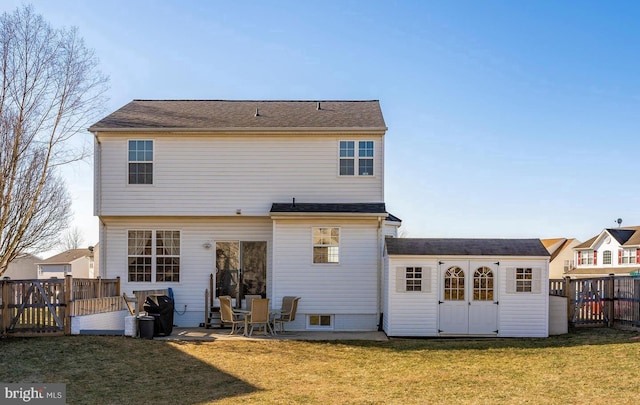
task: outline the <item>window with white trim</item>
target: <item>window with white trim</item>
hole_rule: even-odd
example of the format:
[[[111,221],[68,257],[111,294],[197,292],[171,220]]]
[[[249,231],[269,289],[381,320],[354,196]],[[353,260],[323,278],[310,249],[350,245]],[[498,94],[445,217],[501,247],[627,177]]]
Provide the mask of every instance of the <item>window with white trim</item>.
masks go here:
[[[325,314],[311,314],[313,315],[308,315],[307,319],[308,321],[307,325],[309,329],[332,329],[333,327],[332,316]]]
[[[636,262],[636,248],[632,248],[634,249],[623,249],[621,259],[621,263],[624,264],[635,264]]]
[[[516,268],[515,278],[516,284],[516,292],[531,292],[532,290],[533,271],[532,268]]]
[[[339,142],[339,174],[342,176],[373,176],[374,172],[374,141],[353,141],[343,140]]]
[[[400,293],[411,292],[431,293],[431,267],[417,266],[411,265],[413,266],[402,266],[396,267],[396,292]]]
[[[128,233],[128,281],[133,282],[151,282],[153,278],[157,282],[179,282],[180,266],[180,231],[170,230],[130,230]]]
[[[339,263],[339,252],[340,230],[338,227],[318,227],[313,229],[313,263]]]
[[[594,254],[592,250],[587,250],[583,251],[578,251],[578,259],[579,259],[578,263],[581,265],[592,265],[594,264],[593,260],[594,256]]]
[[[422,267],[407,267],[405,274],[405,283],[406,291],[422,291]]]
[[[603,264],[612,264],[612,252],[609,250],[605,250],[607,251],[603,251]]]
[[[153,184],[153,140],[129,140],[128,145],[128,184]]]

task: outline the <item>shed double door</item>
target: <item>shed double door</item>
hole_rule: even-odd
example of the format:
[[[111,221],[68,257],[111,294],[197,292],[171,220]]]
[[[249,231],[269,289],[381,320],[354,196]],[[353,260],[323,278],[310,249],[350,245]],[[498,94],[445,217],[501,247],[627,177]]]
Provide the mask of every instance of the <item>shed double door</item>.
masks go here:
[[[440,295],[439,302],[439,333],[444,335],[448,334],[455,335],[490,335],[498,333],[498,309],[497,284],[498,268],[497,263],[476,261],[449,261],[440,263],[439,276]]]

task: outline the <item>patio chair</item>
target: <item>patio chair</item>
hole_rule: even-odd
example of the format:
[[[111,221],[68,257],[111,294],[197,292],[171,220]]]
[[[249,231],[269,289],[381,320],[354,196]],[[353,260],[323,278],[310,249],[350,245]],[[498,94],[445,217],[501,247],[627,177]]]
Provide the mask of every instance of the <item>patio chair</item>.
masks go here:
[[[251,336],[253,332],[254,326],[258,325],[258,330],[264,328],[264,334],[270,333],[272,335],[274,334],[270,323],[269,310],[269,298],[254,298],[252,304],[252,308],[250,314],[248,315],[247,326],[251,326],[248,331],[248,335]],[[247,332],[245,329],[245,333]]]
[[[297,303],[302,298],[293,296],[284,296],[282,302],[282,307],[279,316],[274,319],[274,326],[278,324],[280,325],[280,333],[284,333],[284,324],[290,322],[294,322],[297,310]]]
[[[230,334],[233,334],[240,330],[244,325],[244,321],[243,314],[238,313],[234,311],[231,305],[231,296],[219,296],[220,306],[220,312],[221,322],[224,324],[232,324],[232,329]]]
[[[245,295],[246,310],[249,311],[251,311],[252,307],[252,303],[254,299],[258,299],[263,297],[260,295]]]

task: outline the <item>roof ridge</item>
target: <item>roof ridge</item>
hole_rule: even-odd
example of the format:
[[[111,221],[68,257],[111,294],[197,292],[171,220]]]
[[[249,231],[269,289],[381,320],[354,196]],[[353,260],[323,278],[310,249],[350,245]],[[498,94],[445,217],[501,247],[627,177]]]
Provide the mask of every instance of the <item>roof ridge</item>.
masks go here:
[[[273,99],[266,100],[246,99],[134,99],[131,101],[156,101],[160,102],[164,101],[179,102],[183,101],[186,102],[213,102],[211,101],[220,102],[379,102],[379,99],[364,99],[360,100],[348,99],[305,99],[301,100]]]

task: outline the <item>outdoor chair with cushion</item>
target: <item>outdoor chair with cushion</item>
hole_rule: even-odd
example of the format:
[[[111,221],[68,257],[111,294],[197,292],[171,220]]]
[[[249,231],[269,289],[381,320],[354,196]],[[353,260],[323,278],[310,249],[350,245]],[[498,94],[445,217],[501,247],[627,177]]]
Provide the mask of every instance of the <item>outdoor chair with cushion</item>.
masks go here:
[[[294,322],[297,310],[297,303],[302,298],[293,296],[284,296],[282,302],[282,307],[280,312],[274,320],[274,326],[278,324],[280,325],[280,333],[284,333],[284,324],[288,322]]]
[[[252,335],[254,327],[257,325],[259,330],[263,328],[265,336],[269,333],[273,335],[273,330],[270,323],[269,310],[269,298],[254,298],[252,304],[252,308],[245,322],[245,334]]]
[[[244,326],[244,318],[243,314],[234,311],[231,305],[231,296],[219,296],[220,306],[220,312],[221,322],[224,324],[232,324],[232,329],[230,334],[233,334],[237,331]]]

